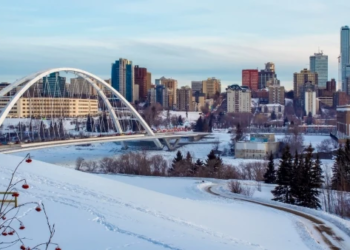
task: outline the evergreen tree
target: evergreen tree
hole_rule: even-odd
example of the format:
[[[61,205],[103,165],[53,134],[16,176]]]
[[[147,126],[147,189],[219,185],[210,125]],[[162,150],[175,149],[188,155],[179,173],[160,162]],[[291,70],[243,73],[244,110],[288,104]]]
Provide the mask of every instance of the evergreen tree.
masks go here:
[[[320,202],[318,198],[319,194],[319,188],[321,188],[323,181],[321,163],[318,154],[316,160],[312,160],[314,148],[310,144],[305,150],[305,158],[304,163],[302,167],[302,171],[299,196],[297,197],[296,204],[307,207],[312,208],[320,208]]]
[[[179,115],[178,120],[178,125],[182,126],[183,124],[183,120],[181,115]]]
[[[179,174],[179,170],[180,166],[179,166],[183,161],[184,160],[181,151],[178,151],[175,157],[172,162],[172,164],[168,171],[169,173],[169,174],[173,175],[177,175]]]
[[[49,131],[51,140],[52,139],[56,138],[55,137],[54,129],[52,120],[50,123]]]
[[[222,160],[220,156],[216,156],[214,152],[214,150],[211,150],[209,154],[207,156],[206,162],[205,164],[207,169],[208,169],[210,176],[211,177],[216,177],[218,173],[219,173],[221,169],[223,164],[222,165]]]
[[[198,132],[203,132],[203,121],[202,116],[200,116],[197,121],[195,127],[195,131]]]
[[[243,138],[243,131],[239,122],[236,126],[236,131],[235,140],[236,142],[242,140]]]
[[[341,191],[350,191],[350,141],[348,138],[345,143],[344,147],[339,147],[336,154],[336,158],[335,162],[333,166],[332,188]]]
[[[59,133],[58,132],[58,127],[56,122],[55,122],[53,127],[54,133],[55,138],[58,138]]]
[[[271,120],[276,120],[277,118],[275,111],[273,110],[271,114]]]
[[[279,168],[277,172],[277,179],[276,183],[278,184],[272,192],[274,196],[273,200],[282,202],[287,203],[292,203],[291,190],[290,184],[291,186],[292,172],[292,156],[290,153],[290,149],[288,144],[284,149],[280,162],[280,164]]]
[[[306,120],[307,125],[311,125],[313,122],[312,118],[312,114],[313,113],[309,112]]]
[[[321,162],[319,156],[319,154],[316,155],[316,159],[314,162],[312,166],[311,173],[311,179],[310,188],[311,186],[310,194],[310,198],[309,202],[308,207],[318,209],[316,208],[321,208],[321,204],[318,197],[319,197],[320,191],[319,191],[322,186],[323,182],[323,177],[322,173]]]
[[[78,121],[76,118],[75,125],[75,131],[79,131],[80,130]]]
[[[45,135],[43,134],[45,134],[45,130],[44,125],[42,120],[40,123],[39,131],[39,135],[42,141],[43,140],[45,139]]]
[[[304,167],[304,160],[303,155],[299,155],[297,150],[296,150],[293,163],[292,170],[291,189],[291,203],[294,204],[295,204],[301,195],[301,187],[302,175],[302,171]]]
[[[90,113],[87,117],[86,126],[86,131],[88,132],[92,132],[92,123]]]
[[[271,152],[269,156],[269,164],[268,162],[266,173],[264,175],[264,182],[270,184],[275,183],[276,179],[276,173],[274,165],[274,160],[272,152]]]
[[[64,128],[63,121],[64,120],[60,119],[59,124],[59,135],[61,138],[65,138],[64,137],[65,132],[64,134]]]
[[[91,125],[92,131],[90,132],[95,132],[96,131],[95,128],[95,122],[93,117],[91,117]]]
[[[186,155],[186,160],[187,162],[191,162],[192,164],[192,156],[190,152],[188,151]]]

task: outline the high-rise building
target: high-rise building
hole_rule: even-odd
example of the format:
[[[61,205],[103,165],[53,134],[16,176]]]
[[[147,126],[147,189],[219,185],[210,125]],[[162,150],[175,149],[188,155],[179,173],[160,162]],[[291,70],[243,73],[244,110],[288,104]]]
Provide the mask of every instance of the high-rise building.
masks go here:
[[[316,115],[317,109],[316,95],[316,91],[308,90],[303,94],[305,95],[304,100],[305,98],[305,104],[304,106],[307,116],[310,112],[312,116]]]
[[[205,93],[206,95],[206,85],[202,83],[204,82],[202,81],[191,81],[191,86],[193,93],[197,92],[201,93]]]
[[[156,99],[156,89],[154,88],[150,88],[148,91],[148,97],[147,99],[149,104],[151,105],[156,103],[157,102]]]
[[[250,90],[257,90],[258,88],[259,75],[258,70],[250,69],[246,69],[248,70],[242,70],[242,86],[246,86],[249,87]]]
[[[170,92],[166,86],[162,85],[157,85],[155,89],[155,96],[156,102],[161,104],[164,109],[168,109],[168,108],[172,109],[173,105],[172,96],[171,97],[172,91],[170,94]],[[169,97],[170,95],[170,99]]]
[[[175,105],[176,103],[176,98],[177,84],[178,86],[177,80],[169,78],[165,78],[164,76],[159,79],[156,79],[156,86],[161,85],[165,86],[166,87],[168,92],[169,92],[169,105]]]
[[[334,93],[333,98],[333,102],[334,108],[337,108],[337,106],[341,106],[349,104],[349,97],[345,92],[341,91],[338,91]]]
[[[146,99],[148,90],[147,89],[148,82],[147,79],[147,70],[146,68],[142,68],[137,65],[134,67],[135,81],[135,85],[138,85],[139,87],[139,99],[136,100],[144,101]]]
[[[193,107],[192,94],[192,89],[188,86],[184,86],[177,90],[177,100],[176,105],[177,103],[177,109],[180,111],[194,111]]]
[[[247,88],[240,87],[239,85],[235,84],[230,86],[226,89],[227,91],[227,112],[229,113],[246,112],[250,113],[251,111],[251,91]]]
[[[304,83],[311,82],[316,85],[318,84],[318,74],[315,72],[311,72],[310,70],[304,69],[299,72],[301,73],[294,73],[293,86],[294,84],[294,98],[300,98],[301,96],[300,88],[302,87]]]
[[[349,64],[345,66],[345,81],[346,91],[345,91],[349,96],[350,94],[350,64]]]
[[[274,84],[278,84],[279,86],[279,82],[277,79],[277,75],[275,72],[275,64],[271,62],[267,62],[265,65],[265,69],[260,71],[258,74],[258,87],[259,89],[263,89],[269,86],[269,82],[271,82]],[[272,85],[271,83],[270,85]]]
[[[346,71],[346,66],[350,64],[350,29],[348,26],[345,26],[341,27],[340,49],[340,57],[341,83],[341,87],[342,91],[347,92],[346,77],[345,73],[346,75],[345,69]]]
[[[150,88],[151,90],[152,80],[152,76],[151,72],[147,72],[147,85],[146,83],[147,87],[147,93]]]
[[[64,97],[65,93],[66,78],[64,77],[59,76],[59,73],[57,72],[53,73],[50,74],[50,75],[43,78],[43,92],[44,96],[57,97]]]
[[[312,56],[310,56],[310,71],[318,74],[318,87],[322,89],[324,89],[326,88],[326,84],[328,80],[328,56],[323,54],[322,50],[321,52],[317,53],[313,53],[315,54]]]
[[[217,93],[221,93],[221,82],[220,80],[215,78],[216,77],[211,77],[213,78],[208,78],[207,80],[203,81],[203,89],[205,89],[206,90],[207,98],[211,98]]]
[[[327,81],[326,88],[327,91],[335,92],[336,90],[336,83],[335,79],[331,79],[331,81]]]
[[[278,104],[285,105],[285,90],[284,86],[273,85],[268,87],[269,91],[269,103],[272,104]]]
[[[111,76],[112,86],[114,88],[131,103],[135,101],[134,99],[133,101],[134,90],[133,92],[134,84],[134,68],[132,62],[126,59],[120,58],[119,60],[112,64]]]
[[[340,139],[349,138],[350,136],[350,105],[343,105],[337,107],[337,138]]]

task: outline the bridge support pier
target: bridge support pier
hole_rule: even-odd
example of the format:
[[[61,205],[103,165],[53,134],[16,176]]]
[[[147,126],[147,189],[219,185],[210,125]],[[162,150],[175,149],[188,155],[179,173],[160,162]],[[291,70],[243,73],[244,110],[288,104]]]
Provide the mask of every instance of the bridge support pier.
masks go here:
[[[171,151],[175,150],[180,140],[179,138],[174,140],[176,141],[175,142],[171,144],[170,139],[164,138],[164,141],[169,151]]]

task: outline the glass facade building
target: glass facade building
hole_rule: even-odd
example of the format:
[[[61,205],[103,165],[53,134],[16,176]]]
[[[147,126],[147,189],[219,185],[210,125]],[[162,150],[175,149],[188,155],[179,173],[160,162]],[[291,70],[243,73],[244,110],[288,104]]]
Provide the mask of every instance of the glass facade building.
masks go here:
[[[347,26],[343,26],[342,28],[341,26],[340,50],[341,48],[340,55],[341,59],[340,57],[341,63],[340,61],[341,73],[341,85],[342,91],[347,92],[346,70],[346,66],[350,63],[350,28]]]
[[[55,97],[64,97],[65,93],[65,88],[66,78],[64,77],[60,77],[58,72],[54,72],[56,73],[52,73],[48,76],[43,78],[43,94],[44,96]]]
[[[323,55],[322,51],[321,53],[316,53],[312,56],[310,56],[310,71],[318,74],[318,87],[322,89],[326,89],[327,85],[328,77],[328,57],[327,55]]]
[[[134,68],[132,62],[126,59],[124,59],[120,58],[119,60],[112,64],[111,75],[111,83],[112,87],[118,91],[127,101],[132,103],[132,102],[136,100],[133,100],[134,78]]]

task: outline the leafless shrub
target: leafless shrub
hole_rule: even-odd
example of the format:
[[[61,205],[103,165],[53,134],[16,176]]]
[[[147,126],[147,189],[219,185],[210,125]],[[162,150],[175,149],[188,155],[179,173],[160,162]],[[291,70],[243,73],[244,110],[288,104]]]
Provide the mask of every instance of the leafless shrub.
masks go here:
[[[350,218],[350,197],[348,193],[344,192],[337,192],[337,194],[336,198],[334,202],[334,213],[338,215],[343,218]]]
[[[261,182],[258,181],[257,184],[257,189],[260,193],[262,191]]]
[[[264,179],[264,177],[263,176],[266,170],[267,164],[267,162],[262,161],[256,162],[242,163],[238,166],[241,170],[241,179],[248,180],[263,181]]]
[[[317,151],[320,152],[329,152],[338,147],[337,143],[338,144],[335,140],[331,139],[324,139],[321,143],[316,146]]]
[[[241,194],[245,196],[252,197],[254,193],[254,188],[253,188],[249,186],[243,186],[239,181],[235,180],[232,180],[228,182],[228,186],[231,192],[238,194]]]

